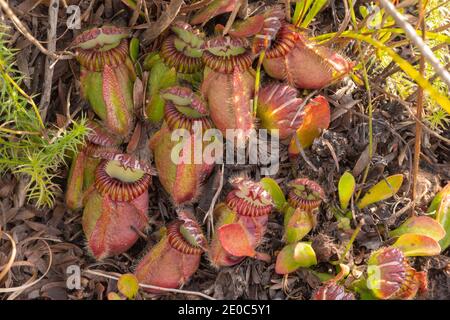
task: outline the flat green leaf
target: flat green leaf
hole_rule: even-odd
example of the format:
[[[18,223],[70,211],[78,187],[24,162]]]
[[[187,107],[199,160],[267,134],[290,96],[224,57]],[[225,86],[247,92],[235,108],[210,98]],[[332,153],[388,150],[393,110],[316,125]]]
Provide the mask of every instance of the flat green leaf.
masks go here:
[[[161,61],[153,57],[153,58],[147,60],[146,62],[147,66],[151,66],[151,69],[148,83],[149,101],[146,107],[146,115],[149,120],[157,122],[163,119],[164,113],[165,100],[161,97],[160,90],[165,89],[174,85],[177,83],[177,74],[174,68],[169,68]]]
[[[351,289],[356,292],[359,296],[361,300],[379,300],[367,286],[367,280],[365,277],[361,277],[361,278],[355,281],[351,284]]]
[[[441,240],[445,235],[446,233],[444,229],[439,223],[439,222],[427,216],[415,216],[406,220],[401,226],[394,230],[390,231],[389,235],[392,237],[398,237],[404,234],[412,233],[424,235],[429,237],[437,241]]]
[[[354,192],[356,183],[355,179],[351,173],[347,171],[341,177],[338,184],[338,191],[341,208],[342,210],[346,210],[348,206],[350,200]]]
[[[313,3],[313,5],[306,16],[303,20],[300,26],[303,28],[307,28],[308,26],[311,22],[325,5],[328,3],[328,0],[315,0]]]
[[[405,256],[431,256],[438,255],[441,251],[441,247],[437,241],[429,237],[423,235],[417,234],[408,233],[400,236],[397,240],[392,246],[398,248],[403,252]]]
[[[292,216],[295,212],[296,209],[290,206],[286,206],[284,209],[284,228],[287,228],[289,222]]]
[[[262,179],[261,178],[260,182],[264,189],[271,195],[275,205],[276,209],[280,211],[283,209],[286,203],[286,199],[280,187],[277,182],[273,179],[266,177]]]
[[[123,274],[119,279],[117,285],[119,292],[121,293],[129,299],[132,300],[135,298],[138,292],[139,287],[139,283],[137,278],[132,274],[128,273],[129,274]]]
[[[433,199],[427,211],[429,213],[431,213],[437,211],[443,198],[447,195],[450,195],[450,183],[448,183],[441,191],[437,193],[435,197]]]
[[[314,224],[311,214],[299,208],[291,215],[291,216],[285,228],[285,238],[287,243],[295,243],[303,239],[303,237],[307,235],[313,228]]]
[[[300,263],[297,262],[294,258],[294,256],[296,244],[294,243],[295,244],[290,244],[285,246],[279,253],[277,257],[275,268],[275,272],[278,274],[287,274],[292,272],[296,270],[300,267]]]
[[[304,242],[301,242],[297,243],[294,249],[294,260],[298,263],[300,267],[309,267],[317,264],[317,260],[316,255],[310,243]]]
[[[440,92],[425,78],[421,74],[417,69],[406,60],[401,57],[394,49],[371,37],[370,35],[368,36],[352,31],[341,33],[340,38],[349,38],[359,40],[366,42],[376,48],[383,51],[383,53],[389,55],[397,65],[399,67],[411,78],[421,87],[422,87],[427,94],[443,108],[446,112],[450,114],[450,100],[447,95]]]
[[[294,14],[292,18],[292,24],[296,25],[302,22],[304,17],[313,3],[313,0],[298,0],[300,1],[296,1],[296,4]]]
[[[442,200],[436,214],[436,219],[446,232],[446,233],[443,239],[439,242],[442,249],[443,250],[447,249],[450,245],[450,192],[448,192]]]
[[[139,43],[140,43],[138,38],[135,38],[133,37],[130,42],[129,48],[130,56],[132,62],[136,62],[138,58],[139,54]]]
[[[334,278],[334,275],[327,273],[314,271],[314,270],[309,269],[309,273],[310,272],[316,276],[321,282],[325,282],[330,280]]]
[[[389,198],[396,194],[400,188],[402,184],[403,180],[403,175],[399,174],[387,177],[368,190],[362,199],[358,202],[357,206],[361,209],[369,205]]]

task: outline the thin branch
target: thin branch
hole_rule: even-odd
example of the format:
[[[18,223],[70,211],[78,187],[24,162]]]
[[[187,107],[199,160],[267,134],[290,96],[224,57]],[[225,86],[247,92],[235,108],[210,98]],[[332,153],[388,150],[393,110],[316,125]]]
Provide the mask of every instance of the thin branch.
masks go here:
[[[436,72],[440,77],[442,81],[446,83],[450,89],[450,73],[441,65],[439,61],[436,57],[433,52],[426,44],[421,37],[418,36],[416,31],[407,21],[403,15],[398,12],[392,2],[388,0],[380,0],[380,3],[385,9],[394,19],[399,26],[403,29],[408,37],[417,47],[426,61],[434,68]]]
[[[191,291],[179,289],[173,289],[156,286],[139,283],[139,287],[146,288],[161,291],[175,293],[198,296],[209,300],[216,300],[216,299],[200,292],[195,291]],[[89,274],[99,276],[117,281],[119,278],[96,270],[85,270],[82,272]]]
[[[421,151],[422,129],[421,123],[422,121],[424,98],[424,93],[423,89],[420,85],[418,88],[417,101],[416,121],[415,130],[415,142],[414,161],[413,172],[412,199],[411,216],[415,214],[415,205],[417,193],[417,189],[419,170],[420,157]],[[422,31],[422,40],[425,41],[426,37],[426,26],[424,16],[424,12],[425,8],[423,5],[423,1],[420,0],[418,4],[420,12],[419,24],[420,24]],[[420,74],[424,75],[425,71],[425,60],[424,55],[421,55],[420,61],[420,65],[419,70]]]
[[[147,45],[159,36],[172,22],[178,14],[184,2],[183,0],[171,0],[165,11],[160,16],[157,21],[153,22],[151,26],[143,33],[141,37],[143,45]]]
[[[348,2],[345,0],[344,2],[343,0],[345,11],[345,16],[342,23],[341,24],[339,30],[328,40],[324,43],[330,44],[337,40],[342,33],[346,30],[350,22],[351,18],[349,6]]]
[[[0,0],[0,7],[15,25],[20,33],[28,40],[36,46],[42,53],[51,57],[57,60],[63,60],[72,59],[74,56],[74,54],[70,52],[64,52],[64,54],[57,54],[53,52],[49,52],[27,29],[23,23],[20,20],[14,13],[11,9],[8,4],[5,0]]]
[[[224,164],[222,164],[220,175],[220,179],[218,188],[212,200],[209,208],[203,220],[203,224],[205,222],[208,217],[210,217],[210,231],[211,229],[213,234],[214,232],[214,208],[218,198],[219,198],[221,192],[223,187],[224,177]]]
[[[53,60],[52,56],[48,55],[45,62],[45,71],[44,76],[43,91],[40,102],[40,112],[44,122],[46,118],[51,96],[53,79],[54,68],[52,68]],[[49,25],[47,39],[48,41],[47,50],[53,55],[56,50],[56,39],[57,25],[59,6],[59,0],[51,0],[48,9],[49,19]]]
[[[242,5],[243,4],[243,0],[238,0],[224,28],[223,33],[222,35],[224,36],[228,33],[232,26]]]

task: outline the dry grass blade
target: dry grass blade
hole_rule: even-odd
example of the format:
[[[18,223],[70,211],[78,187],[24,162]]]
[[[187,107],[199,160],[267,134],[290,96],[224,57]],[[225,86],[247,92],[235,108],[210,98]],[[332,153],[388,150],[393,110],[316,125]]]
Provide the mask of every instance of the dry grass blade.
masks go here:
[[[11,243],[12,248],[11,251],[10,257],[8,261],[4,266],[0,267],[1,272],[0,273],[0,281],[4,278],[12,267],[16,256],[17,252],[16,244],[13,238],[7,233],[0,230],[0,236],[5,235]]]
[[[33,286],[39,282],[46,277],[51,268],[53,261],[53,254],[48,242],[41,238],[30,238],[25,240],[27,242],[33,240],[39,240],[43,242],[47,248],[49,255],[49,261],[48,266],[46,270],[42,276],[37,279],[36,280],[37,272],[38,271],[34,271],[33,276],[24,284],[20,286],[8,288],[0,288],[0,293],[13,293],[8,298],[8,300],[13,300],[18,296],[25,290]],[[12,267],[19,266],[28,266],[37,270],[37,268],[32,264],[26,261],[21,261],[13,263]]]
[[[50,66],[52,66],[53,60],[52,56],[56,50],[56,39],[59,5],[59,0],[51,0],[48,11],[49,13],[49,17],[48,40],[48,51],[52,54],[46,57],[43,90],[40,102],[40,109],[41,117],[45,123],[46,118],[51,96],[54,68]]]
[[[142,35],[142,44],[147,45],[159,36],[172,22],[178,14],[184,2],[183,0],[171,0],[167,8],[161,15],[158,20],[151,25]]]
[[[422,126],[421,126],[423,110],[424,102],[424,93],[423,88],[419,86],[418,88],[417,101],[417,109],[415,131],[416,129],[415,140],[415,144],[414,161],[413,172],[412,195],[412,201],[411,216],[415,214],[415,203],[417,199],[417,189],[420,158],[421,149],[422,133]],[[425,21],[423,16],[425,8],[423,5],[423,1],[419,1],[420,16],[419,21],[422,31],[422,39],[425,43],[426,33],[426,26]],[[419,71],[422,76],[425,72],[425,58],[422,53],[420,60],[420,64]]]
[[[10,19],[21,33],[22,33],[24,37],[32,43],[43,53],[53,58],[54,59],[58,60],[73,59],[73,54],[65,51],[63,55],[59,55],[53,52],[48,51],[27,29],[24,25],[11,9],[8,4],[5,0],[0,0],[0,8],[2,8],[5,13]]]
[[[213,215],[215,205],[223,187],[224,177],[224,164],[222,164],[220,175],[219,185],[217,190],[212,200],[209,208],[203,220],[204,223],[209,217],[210,229],[213,234],[214,230],[214,213]]]

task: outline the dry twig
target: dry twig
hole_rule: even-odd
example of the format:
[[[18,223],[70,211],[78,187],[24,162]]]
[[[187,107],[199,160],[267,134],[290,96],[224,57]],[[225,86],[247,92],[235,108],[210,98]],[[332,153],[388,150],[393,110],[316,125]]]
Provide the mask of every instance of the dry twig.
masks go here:
[[[200,292],[195,291],[191,291],[179,289],[175,289],[167,288],[139,283],[139,287],[150,289],[167,292],[198,296],[208,300],[215,300],[214,298]],[[103,272],[96,270],[84,270],[84,274],[85,273],[102,277],[114,280],[119,280],[119,278]]]

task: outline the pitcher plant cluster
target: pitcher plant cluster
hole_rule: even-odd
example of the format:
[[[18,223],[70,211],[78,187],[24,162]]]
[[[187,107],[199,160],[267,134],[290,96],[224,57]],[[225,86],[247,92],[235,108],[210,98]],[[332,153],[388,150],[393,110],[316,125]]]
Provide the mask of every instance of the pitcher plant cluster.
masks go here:
[[[96,116],[89,123],[90,131],[83,146],[73,158],[66,191],[66,206],[72,210],[83,210],[82,225],[88,249],[94,258],[100,260],[123,253],[132,247],[149,225],[149,195],[155,175],[169,196],[178,218],[167,223],[157,244],[149,246],[135,266],[133,282],[167,288],[178,288],[184,285],[198,269],[203,255],[216,268],[233,266],[248,258],[269,262],[276,258],[276,273],[286,275],[300,268],[309,268],[318,263],[311,243],[303,239],[317,226],[317,214],[328,193],[319,184],[306,177],[295,179],[287,184],[286,195],[274,180],[267,178],[257,181],[241,176],[230,178],[231,191],[221,194],[213,212],[215,223],[211,238],[205,236],[203,228],[192,209],[205,189],[204,184],[216,165],[224,162],[223,149],[226,143],[227,153],[249,147],[255,163],[272,164],[277,162],[267,154],[269,140],[272,153],[277,158],[278,143],[285,144],[294,159],[330,125],[330,105],[323,95],[306,100],[302,97],[303,89],[320,89],[339,81],[351,72],[353,63],[332,49],[317,44],[297,25],[286,21],[284,11],[276,7],[233,24],[226,35],[221,35],[225,26],[217,25],[213,34],[206,35],[199,25],[220,14],[232,11],[237,1],[216,1],[193,17],[190,22],[174,21],[158,49],[145,55],[142,66],[137,63],[136,42],[125,29],[114,26],[106,26],[89,29],[77,36],[72,43],[80,66],[81,91]],[[396,242],[373,253],[369,259],[365,275],[349,283],[350,268],[341,261],[337,277],[327,281],[314,295],[315,299],[352,299],[367,292],[380,299],[411,298],[426,289],[426,275],[410,266],[408,256],[438,254],[448,243],[444,228],[448,229],[448,196],[443,197],[447,209],[436,209],[436,219],[426,216],[413,217],[390,234]],[[396,194],[402,183],[402,175],[388,177],[367,191],[361,199],[354,197],[355,181],[346,173],[339,184],[340,205],[334,208],[336,218],[350,229],[351,210],[360,210]],[[258,248],[266,236],[267,224],[270,214],[283,214],[284,220],[283,250],[275,253],[263,252]],[[157,128],[143,145],[152,156],[141,156],[137,147],[142,137],[139,133],[145,125]],[[145,106],[140,109],[136,102],[136,83],[145,83]],[[267,81],[260,83],[260,69],[265,70]],[[145,289],[154,293],[162,293],[155,289]],[[113,293],[110,298],[122,298]]]

